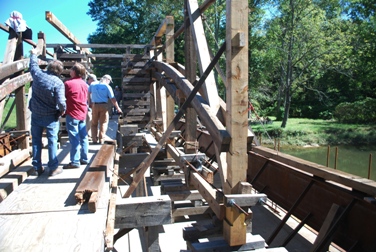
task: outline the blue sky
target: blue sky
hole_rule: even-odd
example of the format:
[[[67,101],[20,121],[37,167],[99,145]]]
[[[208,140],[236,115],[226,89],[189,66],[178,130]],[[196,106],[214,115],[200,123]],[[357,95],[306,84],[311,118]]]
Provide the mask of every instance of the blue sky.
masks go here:
[[[22,15],[27,24],[33,31],[33,41],[37,43],[37,34],[41,31],[45,33],[46,43],[72,43],[67,39],[45,19],[45,12],[50,11],[55,15],[57,19],[61,21],[74,36],[83,44],[87,43],[87,39],[88,35],[95,32],[96,28],[96,23],[92,21],[90,16],[86,14],[89,11],[88,0],[16,0],[0,0],[0,22],[4,25],[9,16],[12,11],[19,11]],[[0,62],[4,60],[4,55],[8,38],[8,33],[0,30]],[[24,42],[24,55],[29,55],[30,45]],[[52,48],[47,49],[52,52]]]

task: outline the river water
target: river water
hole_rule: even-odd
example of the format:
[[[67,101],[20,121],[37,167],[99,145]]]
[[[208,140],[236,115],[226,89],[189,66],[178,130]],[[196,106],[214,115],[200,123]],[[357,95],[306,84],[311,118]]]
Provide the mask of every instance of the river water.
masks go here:
[[[365,146],[361,147],[355,146],[330,146],[329,165],[327,165],[331,168],[335,168],[339,170],[343,171],[366,178],[368,178],[368,174],[370,165],[370,155],[371,157],[371,163],[370,179],[375,180],[376,182],[376,146]],[[303,159],[309,161],[314,162],[318,164],[326,166],[327,164],[327,159],[328,147],[304,147],[299,148],[287,146],[281,146],[280,149],[281,152],[295,156]],[[337,164],[335,161],[336,152],[338,153],[337,158]]]

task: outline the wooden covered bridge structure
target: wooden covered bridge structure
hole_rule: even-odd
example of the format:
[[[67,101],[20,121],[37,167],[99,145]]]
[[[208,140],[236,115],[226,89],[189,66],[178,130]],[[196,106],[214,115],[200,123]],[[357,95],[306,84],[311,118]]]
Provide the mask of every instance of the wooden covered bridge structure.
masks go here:
[[[10,95],[15,94],[15,102],[12,106],[17,112],[17,129],[1,132],[0,193],[0,251],[44,251],[64,249],[68,251],[131,251],[116,248],[116,243],[135,229],[144,235],[140,242],[143,251],[163,251],[160,239],[161,225],[176,225],[180,217],[197,216],[209,218],[209,222],[200,222],[179,230],[185,242],[180,251],[245,251],[266,249],[276,251],[327,251],[330,245],[340,251],[376,251],[376,208],[375,204],[376,188],[375,182],[293,157],[258,145],[248,123],[248,0],[226,1],[226,40],[213,55],[207,44],[201,15],[215,0],[206,0],[201,6],[194,0],[186,0],[185,5],[185,24],[175,28],[174,17],[166,16],[148,45],[123,45],[81,44],[51,12],[46,11],[46,20],[70,40],[72,44],[47,44],[45,34],[39,33],[37,42],[23,41],[21,37],[8,40],[5,57],[0,68],[0,114],[3,118],[4,107]],[[30,178],[29,115],[25,85],[33,80],[28,70],[29,59],[23,57],[23,42],[39,48],[41,68],[52,58],[62,60],[65,68],[63,75],[68,76],[70,67],[76,62],[84,64],[88,72],[92,72],[98,59],[117,60],[122,74],[122,107],[124,114],[111,123],[112,131],[104,145],[89,146],[93,158],[82,173],[62,173],[78,177],[60,179]],[[51,216],[53,221],[43,224],[30,221],[39,211],[32,202],[40,193],[39,187],[47,185],[58,192],[45,205],[42,219]],[[260,207],[285,214],[260,237],[253,233],[260,226],[268,226],[268,218],[262,219],[258,212]],[[226,72],[221,75],[226,87],[226,102],[219,97],[213,72],[214,67],[222,74],[218,61],[220,57],[226,57]],[[312,241],[299,249],[291,245],[304,227],[309,227],[316,235]],[[174,61],[174,40],[179,36],[184,36],[185,66]],[[93,54],[89,48],[124,48],[124,54]],[[69,208],[67,216],[82,225],[75,229],[58,213]],[[54,187],[55,182],[64,187],[69,182],[68,192],[67,201],[59,202],[58,193],[64,194],[61,187]],[[61,152],[66,148],[63,118],[60,136]],[[287,221],[293,217],[299,223],[286,233]],[[42,239],[59,235],[59,243]],[[37,192],[34,196],[24,197],[31,188]],[[0,25],[2,31],[9,32],[9,27]],[[153,187],[159,187],[159,192],[154,194]],[[64,224],[69,228],[63,234]],[[84,248],[83,241],[91,243]],[[103,235],[92,236],[95,231]],[[20,211],[26,204],[29,209]]]

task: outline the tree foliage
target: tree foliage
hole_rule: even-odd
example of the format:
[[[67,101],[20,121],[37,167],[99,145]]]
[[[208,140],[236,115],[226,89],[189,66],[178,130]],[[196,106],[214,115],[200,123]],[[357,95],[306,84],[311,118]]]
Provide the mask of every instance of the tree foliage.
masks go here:
[[[249,0],[249,99],[257,110],[259,115],[276,117],[283,120],[281,127],[286,126],[289,117],[297,117],[330,119],[334,116],[338,104],[362,102],[368,97],[376,99],[376,22],[375,17],[376,5],[374,1],[367,0]],[[124,44],[148,44],[164,18],[169,15],[174,17],[176,29],[182,25],[184,17],[184,1],[145,0],[93,0],[89,2],[90,9],[88,13],[98,24],[98,29],[87,39],[91,43]],[[214,54],[225,39],[226,31],[226,0],[216,0],[203,15],[204,27],[209,46]],[[184,64],[184,36],[179,36],[175,42],[175,61]],[[220,97],[225,97],[224,80],[220,79],[221,73],[217,72],[216,76]],[[219,63],[222,73],[226,73],[225,60],[221,59]],[[118,49],[106,49],[107,53],[125,53]],[[95,49],[96,53],[104,52],[104,49]],[[120,71],[116,70],[120,76]]]

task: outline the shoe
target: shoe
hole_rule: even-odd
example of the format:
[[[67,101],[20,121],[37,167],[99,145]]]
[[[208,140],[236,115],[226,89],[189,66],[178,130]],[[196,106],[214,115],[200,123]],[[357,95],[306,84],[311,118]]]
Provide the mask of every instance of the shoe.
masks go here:
[[[80,164],[83,165],[87,165],[89,163],[86,161],[80,161]]]
[[[69,163],[68,164],[63,166],[63,169],[69,169],[80,168],[80,166],[78,165],[72,164],[71,162]]]
[[[30,175],[33,176],[39,176],[44,172],[44,168],[42,167],[37,169],[33,168],[35,169],[32,171]]]
[[[63,169],[60,167],[59,167],[54,170],[50,170],[49,175],[50,176],[54,176],[59,174],[63,172]]]

